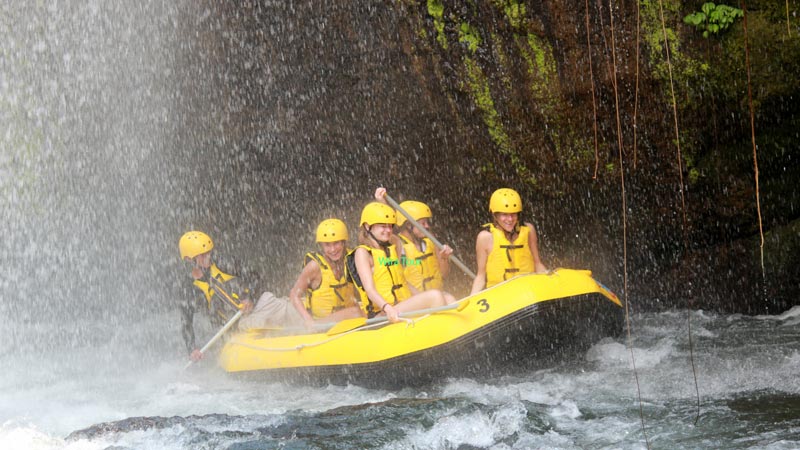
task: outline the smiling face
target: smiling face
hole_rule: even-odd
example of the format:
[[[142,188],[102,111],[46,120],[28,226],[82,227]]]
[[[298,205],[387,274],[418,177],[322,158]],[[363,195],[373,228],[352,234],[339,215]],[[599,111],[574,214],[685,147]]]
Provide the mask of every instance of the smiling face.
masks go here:
[[[327,259],[333,262],[337,262],[341,260],[344,255],[345,245],[345,241],[341,241],[331,242],[324,242],[320,243],[321,248],[322,246],[323,253]]]
[[[425,230],[430,231],[430,219],[426,218],[422,218],[417,221]],[[425,237],[425,234],[416,227],[412,227],[412,232],[413,234],[416,238],[421,239]]]
[[[513,232],[518,222],[518,213],[494,213],[495,221],[499,227],[503,229],[505,232],[509,233]]]
[[[369,230],[376,239],[382,242],[388,242],[393,234],[393,225],[391,224],[375,223],[377,224],[373,224]]]

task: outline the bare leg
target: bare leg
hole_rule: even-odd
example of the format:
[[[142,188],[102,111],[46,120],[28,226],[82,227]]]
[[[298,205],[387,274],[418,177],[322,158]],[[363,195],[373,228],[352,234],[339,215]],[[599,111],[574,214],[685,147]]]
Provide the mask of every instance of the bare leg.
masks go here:
[[[401,302],[393,306],[399,313],[437,307],[445,305],[446,300],[442,291],[436,289],[432,289],[417,294],[404,301]]]
[[[351,306],[337,311],[329,315],[315,320],[319,321],[332,322],[337,322],[346,319],[356,318],[363,317],[362,311],[359,307],[355,306]]]

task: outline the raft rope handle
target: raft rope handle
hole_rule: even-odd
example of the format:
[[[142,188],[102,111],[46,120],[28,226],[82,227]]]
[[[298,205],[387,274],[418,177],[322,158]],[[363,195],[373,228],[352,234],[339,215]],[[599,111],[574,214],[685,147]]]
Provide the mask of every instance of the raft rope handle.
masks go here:
[[[235,339],[229,341],[230,344],[252,349],[255,350],[280,352],[297,351],[307,348],[319,346],[330,342],[334,340],[354,332],[370,329],[389,324],[388,319],[371,325],[367,325],[344,332],[315,343],[305,344],[301,344],[293,347],[277,348],[272,348],[241,342]],[[416,320],[421,320],[427,317],[431,316],[431,314],[427,314],[427,315],[420,317],[415,320],[410,318],[400,318],[400,320],[406,322],[406,328],[412,328],[416,325]]]

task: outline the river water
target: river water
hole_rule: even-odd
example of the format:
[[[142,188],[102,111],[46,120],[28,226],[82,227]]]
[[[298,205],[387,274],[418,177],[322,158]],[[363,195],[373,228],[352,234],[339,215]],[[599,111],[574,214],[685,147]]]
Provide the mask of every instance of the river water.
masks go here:
[[[690,312],[697,379],[700,395],[699,418],[694,425],[698,411],[688,345],[687,312],[648,313],[631,317],[635,375],[626,338],[605,338],[579,359],[541,370],[491,380],[449,379],[422,389],[372,390],[354,386],[311,387],[237,379],[222,372],[210,360],[183,372],[184,360],[162,346],[179,345],[177,340],[151,330],[174,328],[166,316],[133,324],[132,333],[94,323],[79,324],[96,337],[81,348],[60,349],[46,354],[3,354],[0,383],[0,449],[107,449],[218,448],[241,449],[280,448],[462,449],[597,448],[717,448],[792,449],[800,447],[800,306],[778,316],[719,315],[701,311]],[[39,333],[60,333],[57,325]],[[637,400],[637,377],[642,401]]]

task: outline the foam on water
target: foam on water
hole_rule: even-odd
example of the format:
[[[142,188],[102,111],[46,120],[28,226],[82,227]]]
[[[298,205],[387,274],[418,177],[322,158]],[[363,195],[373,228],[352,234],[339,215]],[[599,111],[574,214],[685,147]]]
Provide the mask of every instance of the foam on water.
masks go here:
[[[51,436],[38,430],[35,425],[17,420],[11,420],[0,425],[0,448],[12,450],[20,449],[39,450],[46,450],[62,448],[64,444],[63,440]]]
[[[462,445],[483,448],[642,448],[638,396],[625,339],[604,339],[586,352],[584,360],[522,375],[483,382],[457,378],[425,389],[372,390],[354,386],[306,387],[280,383],[267,384],[231,378],[207,360],[184,372],[182,358],[163,359],[160,363],[135,365],[136,358],[122,357],[122,367],[110,364],[114,356],[92,357],[90,350],[77,349],[72,355],[48,358],[3,358],[11,369],[0,374],[0,385],[6,394],[0,398],[0,448],[90,449],[120,446],[134,448],[186,448],[190,442],[225,446],[240,439],[258,439],[262,431],[288,426],[302,428],[305,420],[324,424],[333,410],[358,408],[331,415],[345,421],[342,432],[346,441],[349,427],[359,434],[357,423],[348,419],[395,400],[416,399],[435,402],[409,406],[411,413],[386,432],[395,437],[376,436],[375,441],[385,448],[454,448]],[[691,426],[695,412],[694,387],[684,328],[685,313],[643,315],[634,319],[641,331],[632,336],[646,424],[654,441],[673,444],[687,438],[687,444],[667,445],[675,448],[716,447],[736,439],[741,447],[792,448],[799,424],[786,422],[786,433],[775,430],[768,422],[781,423],[782,417],[760,419],[762,404],[771,404],[760,395],[800,395],[800,337],[792,315],[778,319],[722,316],[693,313],[692,318],[709,333],[695,337],[695,359],[702,402],[702,419],[697,429]],[[157,427],[132,428],[64,441],[68,433],[104,422],[123,421],[137,417],[183,418],[175,423]],[[749,441],[742,435],[759,428],[757,440]],[[729,407],[742,395],[749,401]],[[727,430],[716,437],[710,430]]]

